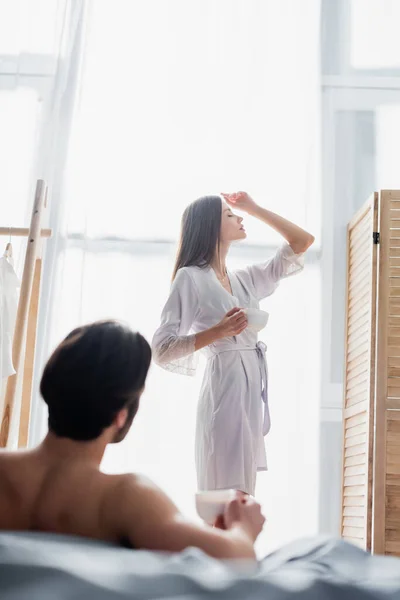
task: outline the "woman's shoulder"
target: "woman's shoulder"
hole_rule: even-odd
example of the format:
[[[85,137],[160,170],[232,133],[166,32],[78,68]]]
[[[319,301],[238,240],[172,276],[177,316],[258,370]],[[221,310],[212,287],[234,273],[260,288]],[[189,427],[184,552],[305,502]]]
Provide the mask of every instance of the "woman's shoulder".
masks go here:
[[[191,265],[193,266],[189,266],[181,267],[177,272],[176,277],[180,277],[185,278],[186,277],[196,278],[202,275],[207,273],[210,269],[210,267],[203,267],[197,266]]]
[[[197,293],[197,295],[201,295],[202,291],[207,288],[210,270],[210,267],[203,268],[199,266],[186,266],[180,268],[177,272],[174,282],[176,286],[183,287],[191,287],[195,289]]]

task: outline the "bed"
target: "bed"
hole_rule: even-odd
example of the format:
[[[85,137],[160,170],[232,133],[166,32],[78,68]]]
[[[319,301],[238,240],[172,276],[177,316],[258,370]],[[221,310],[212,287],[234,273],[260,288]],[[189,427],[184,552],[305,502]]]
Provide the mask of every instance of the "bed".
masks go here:
[[[0,533],[0,600],[91,599],[170,599],[194,600],[207,598],[232,600],[261,599],[282,600],[287,599],[328,600],[400,599],[400,559],[392,557],[372,556],[360,549],[341,540],[322,538],[302,540],[284,547],[268,556],[255,567],[226,563],[209,558],[197,549],[189,549],[180,554],[174,555],[143,551],[133,551],[86,539],[38,533]]]

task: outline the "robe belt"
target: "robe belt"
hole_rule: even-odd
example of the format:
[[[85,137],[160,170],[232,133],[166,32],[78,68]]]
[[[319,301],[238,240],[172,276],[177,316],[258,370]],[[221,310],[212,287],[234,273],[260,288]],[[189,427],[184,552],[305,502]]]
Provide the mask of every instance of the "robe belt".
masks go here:
[[[236,352],[255,351],[258,357],[262,381],[262,391],[261,396],[264,403],[263,436],[267,435],[270,429],[270,419],[268,403],[268,375],[266,357],[267,345],[260,341],[254,346],[242,346],[230,344],[218,344],[218,346],[208,346],[209,354],[209,358],[222,353],[236,351]]]

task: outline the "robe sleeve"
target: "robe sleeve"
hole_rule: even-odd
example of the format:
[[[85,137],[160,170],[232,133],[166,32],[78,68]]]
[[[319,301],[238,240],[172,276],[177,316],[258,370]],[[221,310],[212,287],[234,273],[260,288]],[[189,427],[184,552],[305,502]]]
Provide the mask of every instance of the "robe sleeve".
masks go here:
[[[161,315],[161,323],[154,335],[152,342],[153,357],[156,364],[169,371],[185,375],[194,376],[196,372],[198,357],[195,353],[195,334],[189,334],[199,306],[198,296],[194,281],[186,269],[180,269],[173,282],[170,293]]]
[[[304,258],[303,254],[295,254],[290,245],[286,243],[279,248],[274,256],[265,262],[249,266],[245,269],[237,271],[238,276],[246,286],[250,288],[259,301],[273,294],[282,279],[289,277],[303,270],[304,266]]]

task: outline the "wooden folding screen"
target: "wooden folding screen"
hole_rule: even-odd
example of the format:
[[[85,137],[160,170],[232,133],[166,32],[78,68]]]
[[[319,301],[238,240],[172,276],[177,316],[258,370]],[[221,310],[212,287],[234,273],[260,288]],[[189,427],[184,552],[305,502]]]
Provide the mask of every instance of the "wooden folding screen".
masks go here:
[[[373,497],[374,503],[373,552],[400,555],[400,191],[382,191],[380,195],[380,229],[377,328],[377,351],[376,370],[377,384],[376,388],[374,468]]]
[[[373,432],[375,353],[376,291],[377,263],[377,246],[374,242],[374,234],[377,230],[378,210],[378,195],[374,194],[349,224],[348,228],[347,263],[347,297],[345,350],[346,364],[344,386],[344,412],[343,416],[344,430],[342,506],[342,536],[366,549],[370,549],[371,545],[372,476]]]
[[[384,190],[373,195],[350,223],[348,229],[348,248],[346,310],[346,336],[345,367],[343,471],[341,533],[344,538],[376,553],[400,555],[400,191]]]

